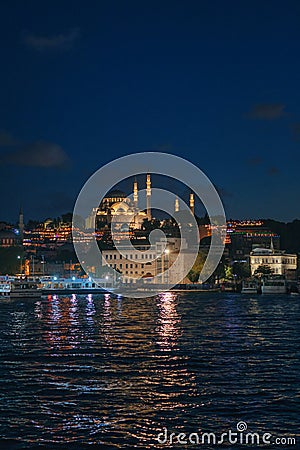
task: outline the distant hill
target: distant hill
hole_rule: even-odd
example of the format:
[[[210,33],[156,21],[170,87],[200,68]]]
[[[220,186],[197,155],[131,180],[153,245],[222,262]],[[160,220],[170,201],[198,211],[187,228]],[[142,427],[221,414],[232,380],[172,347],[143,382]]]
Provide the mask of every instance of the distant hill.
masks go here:
[[[300,253],[300,219],[295,219],[294,221],[286,223],[277,221],[269,219],[262,220],[266,226],[272,231],[280,235],[280,245],[281,249],[288,250],[286,251]]]

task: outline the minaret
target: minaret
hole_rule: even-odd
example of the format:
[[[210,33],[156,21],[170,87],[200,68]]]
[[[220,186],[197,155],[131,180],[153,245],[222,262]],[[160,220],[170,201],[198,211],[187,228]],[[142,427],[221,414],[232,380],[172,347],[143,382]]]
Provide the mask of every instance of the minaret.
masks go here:
[[[135,177],[133,188],[133,195],[134,205],[137,210],[138,208],[138,185],[137,180]]]
[[[147,217],[150,222],[151,218],[151,178],[149,172],[147,175],[146,188],[146,192],[147,210]]]
[[[176,196],[175,203],[175,208],[174,206],[175,213],[178,212],[179,212],[179,201],[178,196]]]
[[[191,192],[190,195],[189,204],[190,202],[190,209],[193,215],[194,213],[194,193]]]
[[[19,218],[19,229],[21,245],[23,245],[24,231],[24,222],[22,206],[20,207]]]

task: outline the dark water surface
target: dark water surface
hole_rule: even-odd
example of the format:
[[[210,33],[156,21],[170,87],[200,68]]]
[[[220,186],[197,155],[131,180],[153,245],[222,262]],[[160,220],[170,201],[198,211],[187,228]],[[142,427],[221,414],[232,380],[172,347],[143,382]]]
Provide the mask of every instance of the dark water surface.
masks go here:
[[[163,294],[157,298],[141,299],[113,298],[108,295],[96,296],[46,297],[39,300],[0,300],[0,426],[1,448],[33,448],[42,444],[49,448],[85,448],[85,444],[101,444],[101,448],[159,447],[157,437],[165,426],[169,433],[225,432],[230,428],[235,431],[238,421],[245,421],[252,432],[268,432],[275,436],[298,436],[299,449],[299,313],[300,297],[284,296],[243,296],[236,294]],[[208,445],[196,445],[188,444],[188,448],[212,448]],[[247,448],[240,444],[226,448]],[[166,443],[160,447],[165,448],[172,445]],[[282,444],[280,448],[293,448]]]

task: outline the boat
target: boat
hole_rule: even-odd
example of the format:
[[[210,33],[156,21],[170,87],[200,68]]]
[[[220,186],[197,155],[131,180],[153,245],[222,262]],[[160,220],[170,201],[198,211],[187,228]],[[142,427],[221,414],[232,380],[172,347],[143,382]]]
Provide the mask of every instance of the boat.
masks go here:
[[[0,281],[0,297],[8,297],[10,296],[11,286],[10,282],[4,281]]]
[[[42,289],[41,291],[39,283],[37,280],[24,278],[24,279],[20,278],[22,279],[16,279],[11,282],[10,299],[23,299],[40,298],[42,294]]]
[[[108,288],[109,291],[113,291],[112,284],[106,279],[78,278],[74,276],[69,278],[65,278],[53,277],[50,276],[41,278],[40,283],[40,287],[42,295],[61,294],[68,294],[72,293],[77,294],[87,294],[91,293],[95,294],[100,293],[106,293]]]
[[[262,285],[261,288],[262,294],[285,294],[288,292],[286,279],[282,277],[274,278],[270,278],[272,277],[268,278],[264,278],[262,281]]]
[[[9,297],[10,295],[11,288],[11,284],[14,280],[16,278],[8,275],[0,275],[0,297]]]
[[[257,280],[244,280],[242,284],[241,294],[257,294],[258,292],[258,285],[256,281]]]

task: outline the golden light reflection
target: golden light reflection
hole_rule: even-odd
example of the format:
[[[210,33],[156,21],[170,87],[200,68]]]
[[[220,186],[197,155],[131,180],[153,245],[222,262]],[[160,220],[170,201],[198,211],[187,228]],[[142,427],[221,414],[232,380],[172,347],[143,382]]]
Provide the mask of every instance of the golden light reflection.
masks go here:
[[[159,313],[157,332],[158,332],[159,338],[157,342],[163,349],[167,351],[178,347],[178,339],[181,334],[180,321],[181,323],[181,317],[178,313],[176,307],[177,295],[171,292],[166,292],[159,295],[159,299],[158,303]]]

